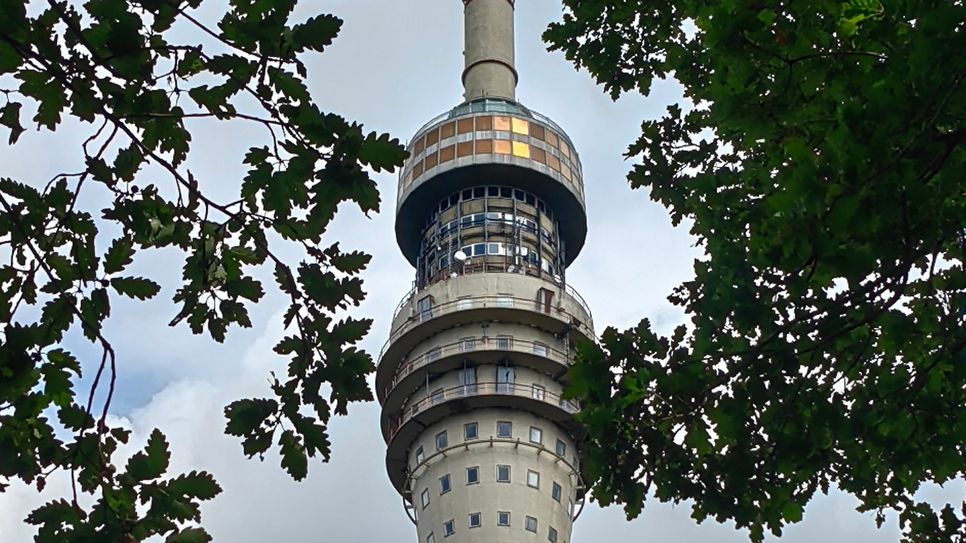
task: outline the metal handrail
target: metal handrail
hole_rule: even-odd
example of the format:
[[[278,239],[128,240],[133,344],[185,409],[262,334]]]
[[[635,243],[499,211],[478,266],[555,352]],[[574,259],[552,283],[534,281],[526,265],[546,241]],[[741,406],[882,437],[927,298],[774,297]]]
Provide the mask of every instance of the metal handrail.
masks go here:
[[[419,413],[429,407],[443,403],[450,400],[481,396],[510,396],[531,398],[560,408],[570,414],[576,414],[580,409],[579,403],[564,399],[559,395],[543,389],[535,389],[532,384],[526,385],[514,383],[482,382],[473,384],[457,385],[428,393],[426,397],[413,404],[405,410],[403,414],[390,422],[389,433],[390,442],[402,427]]]
[[[414,316],[392,331],[388,340],[381,350],[379,357],[381,363],[389,346],[416,325],[453,312],[484,308],[497,308],[520,309],[562,317],[567,323],[575,322],[574,315],[558,306],[551,306],[549,312],[544,310],[544,304],[533,299],[527,299],[509,296],[486,295],[481,296],[461,298],[436,305],[429,309],[419,312],[414,312]],[[593,337],[593,331],[585,322],[579,321],[578,327],[589,337]],[[398,313],[393,317],[393,321],[398,317]],[[592,317],[588,310],[588,319]]]
[[[438,360],[456,353],[462,354],[489,350],[493,350],[489,344],[497,345],[498,339],[504,339],[497,336],[481,336],[471,338],[474,342],[478,341],[485,346],[469,349],[465,348],[467,342],[462,340],[434,347],[418,355],[407,358],[399,367],[385,390],[385,397],[396,387],[401,380],[413,372]],[[572,362],[568,353],[541,342],[509,337],[505,337],[508,344],[505,349],[498,346],[495,350],[511,352],[521,352],[537,354],[569,366]],[[544,347],[543,352],[539,352],[534,347],[539,346]],[[524,345],[528,348],[521,348],[517,345]]]

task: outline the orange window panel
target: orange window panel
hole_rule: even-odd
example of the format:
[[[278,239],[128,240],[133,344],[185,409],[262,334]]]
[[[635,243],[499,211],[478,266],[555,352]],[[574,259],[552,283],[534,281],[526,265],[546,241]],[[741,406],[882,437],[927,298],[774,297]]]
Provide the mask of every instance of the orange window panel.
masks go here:
[[[529,132],[529,122],[523,119],[516,118],[512,118],[511,121],[512,131],[517,134],[527,135]]]
[[[493,140],[478,140],[476,143],[476,154],[489,154],[493,153],[494,145]]]
[[[564,165],[563,165],[561,169],[561,172],[564,178],[569,181],[572,181],[572,175],[571,170],[568,166]]]
[[[560,169],[560,160],[556,157],[552,155],[548,155],[548,165],[553,169],[557,171],[561,170]]]
[[[423,163],[421,160],[420,162],[416,164],[413,168],[412,172],[412,176],[414,179],[418,177],[423,173],[424,169]]]
[[[438,155],[435,153],[427,156],[425,160],[425,167],[427,170],[438,165],[439,161]]]
[[[511,121],[509,117],[504,117],[498,116],[493,118],[493,130],[500,131],[511,131]]]
[[[531,158],[543,164],[547,164],[547,154],[545,150],[535,147],[531,147]]]
[[[456,152],[455,146],[451,145],[441,149],[439,155],[439,159],[441,163],[450,161],[454,160]]]
[[[507,140],[496,140],[494,143],[494,152],[498,154],[511,154],[512,152],[511,142]]]
[[[425,150],[425,139],[421,136],[416,142],[414,147],[413,156],[418,155]]]
[[[441,127],[441,139],[444,139],[454,137],[456,133],[456,127],[455,122],[451,122],[446,124]]]
[[[493,130],[493,118],[488,116],[481,117],[476,117],[476,131],[489,131]]]
[[[433,129],[433,130],[426,134],[426,145],[427,147],[432,145],[438,143],[439,139],[439,133],[437,129]]]
[[[460,134],[468,133],[473,131],[473,118],[472,117],[468,118],[457,120],[457,132]]]
[[[457,152],[456,150],[457,157],[462,157],[469,156],[473,154],[473,142],[462,142],[457,145]]]
[[[530,158],[530,147],[528,144],[514,141],[512,143],[512,147],[513,155],[518,157],[525,158]]]

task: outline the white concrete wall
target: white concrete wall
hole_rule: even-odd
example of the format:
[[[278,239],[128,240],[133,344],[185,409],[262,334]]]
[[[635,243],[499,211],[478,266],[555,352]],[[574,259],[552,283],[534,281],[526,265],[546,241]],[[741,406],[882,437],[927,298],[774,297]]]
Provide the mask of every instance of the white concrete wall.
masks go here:
[[[559,543],[569,542],[572,528],[571,509],[579,481],[570,464],[574,461],[575,447],[569,436],[553,423],[522,411],[494,409],[486,409],[468,412],[428,427],[413,447],[410,454],[411,468],[415,470],[412,489],[418,516],[419,542],[425,543],[427,535],[432,531],[437,542],[484,543],[519,541],[547,541],[550,526],[557,530]],[[535,426],[543,430],[542,447],[487,442],[491,436],[496,437],[496,421],[512,421],[514,438],[528,445],[530,427]],[[463,425],[468,422],[477,422],[480,438],[464,448]],[[434,437],[443,430],[447,431],[450,449],[437,454]],[[496,482],[496,465],[509,465],[511,469],[511,483]],[[479,466],[480,483],[466,485],[466,467]],[[540,488],[532,488],[526,483],[529,469],[540,473]],[[536,536],[524,529],[525,516],[535,517],[538,523]],[[511,512],[510,527],[497,526],[498,511]],[[482,513],[482,527],[468,528],[469,513]],[[440,477],[449,473],[452,491],[440,495]],[[452,518],[455,522],[456,534],[444,539],[444,523]],[[562,439],[567,449],[564,460],[555,455],[556,439]],[[554,481],[562,487],[560,503],[550,496]],[[423,447],[425,457],[422,464],[416,465],[415,451],[418,446]],[[429,491],[429,505],[423,509],[419,497],[425,488]]]

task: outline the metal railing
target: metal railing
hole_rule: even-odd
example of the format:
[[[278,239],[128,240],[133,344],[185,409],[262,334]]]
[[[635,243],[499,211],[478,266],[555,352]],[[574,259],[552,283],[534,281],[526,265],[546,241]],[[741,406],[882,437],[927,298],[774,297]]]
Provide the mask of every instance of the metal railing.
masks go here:
[[[513,273],[519,275],[518,271],[507,271],[511,268],[519,271],[524,267],[512,262],[486,261],[482,265],[469,261],[463,264],[463,273],[459,273],[459,269],[454,266],[453,271],[461,275],[470,275],[478,273]],[[541,270],[541,274],[526,274],[535,277],[539,277],[549,282],[556,288],[563,288],[565,294],[570,296],[587,315],[589,319],[593,321],[593,315],[588,303],[573,287],[566,283],[562,284],[556,282],[550,274]],[[421,290],[418,286],[414,286],[411,290],[406,293],[396,307],[393,314],[394,321],[409,302],[413,301],[417,293]],[[492,296],[496,298],[506,298],[506,296]],[[537,304],[536,300],[528,300],[533,304]]]
[[[493,295],[461,298],[442,303],[421,311],[415,311],[412,317],[392,331],[389,338],[379,353],[380,364],[389,346],[414,327],[420,324],[448,314],[474,309],[491,308],[517,309],[549,315],[566,322],[575,324],[588,337],[594,337],[593,331],[588,324],[557,305],[547,305],[533,299],[526,299],[509,296]],[[398,317],[398,313],[392,317],[394,321]],[[585,309],[589,318],[591,318],[589,311]]]
[[[564,399],[559,395],[548,391],[540,385],[499,382],[482,382],[470,384],[458,385],[430,392],[422,399],[412,404],[401,415],[390,422],[389,431],[390,442],[402,427],[420,413],[431,407],[452,400],[483,396],[508,396],[529,398],[558,407],[570,414],[575,414],[580,410],[579,403]]]
[[[519,339],[507,336],[480,336],[471,338],[465,338],[452,343],[436,346],[418,355],[408,357],[399,367],[384,391],[386,398],[400,381],[415,371],[443,358],[456,354],[465,354],[490,350],[535,354],[555,361],[567,366],[572,363],[569,353],[552,347],[546,343],[530,340]]]

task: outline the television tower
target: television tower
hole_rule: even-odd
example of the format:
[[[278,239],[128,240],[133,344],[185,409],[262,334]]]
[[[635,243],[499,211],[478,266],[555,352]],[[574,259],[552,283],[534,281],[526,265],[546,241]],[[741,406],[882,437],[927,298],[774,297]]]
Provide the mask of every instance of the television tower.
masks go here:
[[[411,156],[400,173],[395,228],[399,247],[416,270],[415,286],[396,309],[388,342],[380,355],[376,379],[389,476],[418,532],[418,543],[510,543],[532,541],[568,542],[585,497],[580,458],[582,429],[573,416],[580,406],[561,397],[577,341],[595,339],[591,313],[586,303],[566,282],[566,270],[583,247],[587,229],[581,163],[569,137],[556,123],[516,102],[517,73],[514,61],[514,0],[465,0],[464,102],[429,122],[414,135],[408,147]]]

